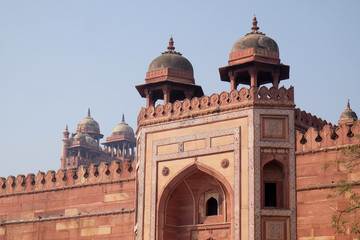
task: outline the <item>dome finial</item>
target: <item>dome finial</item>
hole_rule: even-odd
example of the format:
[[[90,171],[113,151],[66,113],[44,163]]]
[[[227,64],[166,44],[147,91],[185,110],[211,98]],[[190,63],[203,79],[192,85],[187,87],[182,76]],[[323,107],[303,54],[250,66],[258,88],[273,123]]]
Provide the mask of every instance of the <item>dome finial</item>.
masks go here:
[[[125,122],[125,118],[123,113],[122,116],[122,122]]]
[[[170,51],[174,51],[175,47],[174,46],[174,42],[172,36],[172,34],[169,40],[169,46],[166,48]]]
[[[348,98],[347,107],[348,108],[350,109],[350,100]]]
[[[250,28],[254,31],[258,31],[259,29],[258,25],[257,27],[258,22],[256,17],[254,13],[254,17],[252,23],[254,25]]]
[[[90,110],[90,108],[88,108],[88,117],[91,117]]]
[[[66,126],[65,130],[68,131],[68,124],[66,124]]]

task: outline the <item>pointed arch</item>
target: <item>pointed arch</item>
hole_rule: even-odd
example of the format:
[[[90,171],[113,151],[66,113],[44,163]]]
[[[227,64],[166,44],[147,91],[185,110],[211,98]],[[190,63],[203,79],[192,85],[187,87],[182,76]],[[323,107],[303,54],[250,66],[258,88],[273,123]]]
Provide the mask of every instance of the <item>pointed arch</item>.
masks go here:
[[[234,195],[230,184],[224,176],[216,170],[204,164],[195,161],[195,162],[186,166],[182,169],[175,176],[171,178],[166,186],[161,189],[157,206],[157,227],[156,231],[157,239],[166,239],[165,233],[169,232],[166,225],[168,201],[176,192],[179,188],[183,189],[183,182],[197,175],[207,176],[213,179],[220,186],[221,190],[218,191],[220,196],[220,203],[219,199],[215,200],[218,208],[221,203],[224,210],[220,211],[215,209],[223,214],[220,216],[211,214],[206,216],[204,211],[204,216],[216,219],[221,219],[221,222],[231,222],[234,216]],[[194,200],[194,208],[195,212],[193,224],[201,224],[200,219],[197,215],[200,207],[198,206],[200,197],[198,196],[193,198]],[[204,188],[197,194],[204,194]],[[173,204],[169,207],[174,210]],[[229,228],[233,229],[232,224]],[[191,209],[191,206],[187,208]]]

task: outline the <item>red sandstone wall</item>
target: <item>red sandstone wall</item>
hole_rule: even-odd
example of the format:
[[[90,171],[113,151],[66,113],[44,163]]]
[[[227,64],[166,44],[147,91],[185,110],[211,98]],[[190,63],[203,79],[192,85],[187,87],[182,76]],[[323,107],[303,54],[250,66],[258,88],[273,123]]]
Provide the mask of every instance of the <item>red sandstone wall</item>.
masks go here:
[[[335,212],[335,208],[343,208],[348,200],[346,197],[336,197],[334,189],[337,182],[341,179],[352,181],[360,181],[360,170],[356,169],[351,173],[346,173],[341,169],[341,165],[331,166],[327,170],[323,170],[324,164],[341,159],[345,158],[341,150],[352,144],[358,144],[360,140],[355,137],[360,131],[358,125],[351,128],[343,124],[335,129],[328,125],[319,132],[311,128],[303,135],[297,131],[296,158],[297,190],[297,235],[299,240],[304,239],[355,239],[356,236],[343,236],[335,235],[335,229],[332,228],[332,216]],[[330,194],[334,196],[330,198],[327,196]]]
[[[50,171],[46,174],[38,173],[36,177],[30,174],[26,178],[20,175],[16,178],[8,177],[6,181],[0,178],[0,239],[19,239],[23,240],[44,239],[48,240],[57,239],[134,239],[134,222],[135,182],[133,166],[124,166],[114,162],[109,167],[103,162],[99,167],[91,166],[87,168],[81,167],[76,170],[70,169],[66,171],[60,170],[56,173]]]

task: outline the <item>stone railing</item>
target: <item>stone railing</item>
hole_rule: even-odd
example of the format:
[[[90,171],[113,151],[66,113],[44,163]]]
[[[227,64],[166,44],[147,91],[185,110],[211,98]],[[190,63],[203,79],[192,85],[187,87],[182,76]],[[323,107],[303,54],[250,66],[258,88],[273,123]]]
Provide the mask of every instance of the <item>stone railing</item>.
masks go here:
[[[337,149],[351,145],[360,144],[360,139],[357,137],[360,133],[360,124],[356,124],[353,126],[349,126],[345,124],[341,124],[338,126],[326,125],[319,131],[316,129],[311,127],[304,133],[297,131],[296,134],[296,152],[302,152],[325,151],[333,149],[337,150]]]
[[[125,181],[134,178],[135,174],[135,161],[130,163],[125,161],[121,163],[114,161],[109,165],[104,162],[97,166],[92,164],[89,168],[82,166],[76,168],[64,169],[60,169],[56,172],[50,169],[46,174],[39,171],[36,175],[31,173],[26,176],[22,175],[18,175],[17,177],[9,176],[6,178],[0,178],[0,197],[5,195],[21,193],[22,192],[28,192],[49,191],[53,190],[71,188],[79,186],[84,186],[104,183]]]
[[[142,108],[138,116],[138,125],[146,124],[148,122],[150,123],[167,121],[170,119],[187,118],[214,112],[218,112],[220,110],[227,110],[255,104],[262,105],[267,105],[271,104],[275,105],[294,106],[294,90],[292,86],[288,89],[282,87],[278,89],[273,87],[269,88],[262,86],[260,89],[254,88],[249,89],[244,87],[239,90],[233,90],[229,93],[224,91],[220,94],[212,94],[210,97],[205,95],[200,98],[195,97],[191,99],[186,99],[183,101],[176,101],[173,103],[169,103],[164,106],[160,104],[155,107],[152,106],[148,108]]]
[[[302,132],[306,132],[308,128],[312,127],[313,128],[320,130],[326,125],[333,125],[324,120],[323,120],[314,115],[311,115],[311,114],[296,108],[295,111],[295,122],[297,130],[301,131]]]

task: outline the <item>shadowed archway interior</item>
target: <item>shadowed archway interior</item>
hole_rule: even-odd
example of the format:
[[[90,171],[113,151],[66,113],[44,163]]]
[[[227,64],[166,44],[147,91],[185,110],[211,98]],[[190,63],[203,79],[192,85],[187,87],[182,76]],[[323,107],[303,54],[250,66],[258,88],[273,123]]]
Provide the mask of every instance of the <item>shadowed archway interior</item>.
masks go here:
[[[222,229],[231,229],[230,218],[231,218],[230,195],[222,183],[215,177],[198,169],[196,169],[180,180],[174,184],[168,195],[162,197],[165,201],[164,207],[159,209],[159,218],[163,218],[159,221],[159,239],[193,239],[195,236],[199,239],[207,239],[210,237],[216,238],[217,231],[208,231],[212,229],[216,230],[219,224],[223,224]]]

